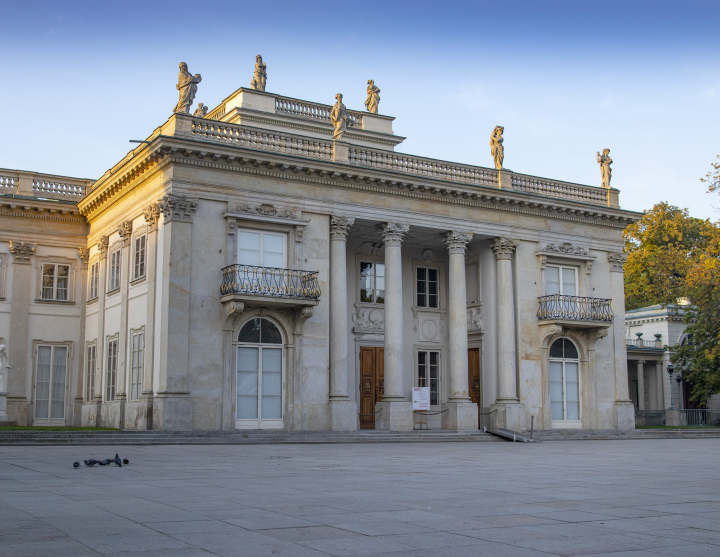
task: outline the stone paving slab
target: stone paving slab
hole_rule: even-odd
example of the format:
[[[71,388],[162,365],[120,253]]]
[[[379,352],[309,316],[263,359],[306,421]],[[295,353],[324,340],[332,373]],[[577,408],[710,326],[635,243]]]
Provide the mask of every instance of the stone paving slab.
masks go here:
[[[657,555],[707,556],[720,554],[720,441],[711,439],[645,440],[631,441],[561,441],[540,444],[472,443],[281,445],[218,445],[68,446],[0,446],[0,556],[76,556],[304,556],[427,557],[576,555],[626,557]],[[117,451],[132,462],[127,467],[72,468],[72,461],[112,457]]]

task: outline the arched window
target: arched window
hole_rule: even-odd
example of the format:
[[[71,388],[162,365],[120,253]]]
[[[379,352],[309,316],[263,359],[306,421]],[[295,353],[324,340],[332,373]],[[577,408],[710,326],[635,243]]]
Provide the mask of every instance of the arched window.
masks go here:
[[[272,321],[262,318],[255,318],[247,322],[239,331],[237,351],[237,426],[244,428],[263,428],[282,427],[283,389],[283,359],[282,336],[278,328]]]
[[[550,388],[551,418],[554,426],[580,427],[579,369],[579,358],[576,346],[568,338],[559,338],[551,345],[549,366],[550,374]]]

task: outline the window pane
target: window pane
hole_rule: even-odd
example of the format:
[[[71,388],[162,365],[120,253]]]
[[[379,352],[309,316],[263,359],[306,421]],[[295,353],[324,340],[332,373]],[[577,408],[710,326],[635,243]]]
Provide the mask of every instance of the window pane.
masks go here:
[[[384,290],[378,290],[376,293],[376,300],[375,298],[376,303],[383,304],[384,302]]]
[[[285,260],[282,253],[270,253],[264,252],[263,257],[262,266],[266,267],[279,268],[286,268]]]
[[[68,300],[69,271],[69,266],[65,265],[58,265],[57,268],[56,300]]]
[[[433,281],[428,282],[428,292],[431,294],[436,294],[438,293],[437,282]]]
[[[54,352],[52,374],[52,393],[51,418],[55,418],[60,419],[64,418],[65,386],[66,376],[67,347],[55,347]]]
[[[283,254],[283,236],[279,235],[271,234],[264,234],[263,241],[263,251],[265,256],[271,253],[276,254]]]
[[[417,297],[417,306],[420,307],[427,307],[426,304],[426,295],[418,292]]]
[[[239,231],[238,240],[238,264],[247,265],[260,266],[260,233],[244,231]]]
[[[373,302],[372,295],[372,291],[363,289],[360,294],[360,298],[361,302],[371,303]]]
[[[264,348],[262,354],[263,372],[281,372],[282,368],[282,349],[274,349]]]
[[[383,263],[377,263],[376,265],[375,263],[376,269],[376,273],[375,271],[376,276],[380,277],[380,276],[384,277],[385,275],[384,269],[385,267]]]
[[[436,295],[431,294],[430,296],[429,294],[428,305],[427,307],[435,308],[439,307],[438,302],[438,296]]]
[[[49,414],[50,382],[51,354],[51,346],[40,346],[38,349],[38,359],[36,377],[35,402],[35,417],[41,419],[48,418]]]
[[[558,339],[554,341],[550,349],[550,358],[563,358],[563,339]]]
[[[551,402],[551,420],[563,420],[564,418],[563,405],[562,400],[558,402]]]
[[[50,264],[43,264],[42,290],[41,297],[43,299],[54,299],[54,276],[55,266]]]
[[[384,292],[385,288],[384,289],[385,281],[384,277],[376,277],[375,289],[379,292]]]
[[[258,399],[257,395],[237,395],[237,419],[257,419],[258,415]],[[239,372],[237,376],[241,376]]]
[[[575,296],[577,295],[576,291],[575,276],[575,270],[571,268],[562,268],[562,292],[564,295]]]
[[[238,338],[238,342],[247,343],[260,343],[260,320],[258,317],[247,322],[242,328],[239,333]]]
[[[578,359],[578,353],[576,348],[574,344],[569,339],[563,338],[564,358],[569,359]]]
[[[560,294],[560,286],[559,267],[547,266],[545,270],[546,291],[546,295]]]
[[[259,349],[253,348],[239,347],[237,354],[237,414],[238,419],[256,419],[258,415],[258,363]]]
[[[261,319],[261,342],[264,344],[281,344],[282,340],[281,335],[277,327],[270,321],[266,319]]]

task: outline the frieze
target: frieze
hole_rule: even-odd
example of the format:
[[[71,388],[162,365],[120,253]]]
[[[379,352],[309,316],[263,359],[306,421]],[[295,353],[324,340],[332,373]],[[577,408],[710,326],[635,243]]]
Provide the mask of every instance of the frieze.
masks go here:
[[[564,254],[572,254],[577,255],[588,256],[590,251],[586,248],[579,246],[574,246],[572,243],[566,242],[559,244],[550,243],[546,244],[542,251],[547,252],[554,252]]]
[[[355,326],[354,325],[353,331],[363,330],[367,331],[374,330],[384,331],[385,320],[384,315],[384,309],[377,307],[361,307],[356,306],[356,313],[352,315],[352,320]]]
[[[237,203],[235,207],[235,213],[252,214],[268,217],[274,217],[292,220],[297,220],[298,218],[297,214],[292,209],[278,209],[275,205],[264,203],[253,207],[247,204],[241,204]]]
[[[484,330],[484,316],[482,310],[482,305],[467,308],[467,325],[468,331]]]

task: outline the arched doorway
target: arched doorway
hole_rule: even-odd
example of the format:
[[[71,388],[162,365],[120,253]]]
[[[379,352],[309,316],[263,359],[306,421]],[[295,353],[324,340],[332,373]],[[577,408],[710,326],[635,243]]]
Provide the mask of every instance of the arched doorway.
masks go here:
[[[549,357],[549,369],[551,416],[551,424],[553,428],[581,428],[580,377],[580,363],[578,349],[570,339],[562,337],[554,341],[550,348]]]
[[[282,428],[283,424],[285,360],[282,335],[277,325],[267,318],[256,317],[248,321],[241,327],[237,337],[236,362],[236,429],[263,429]]]

